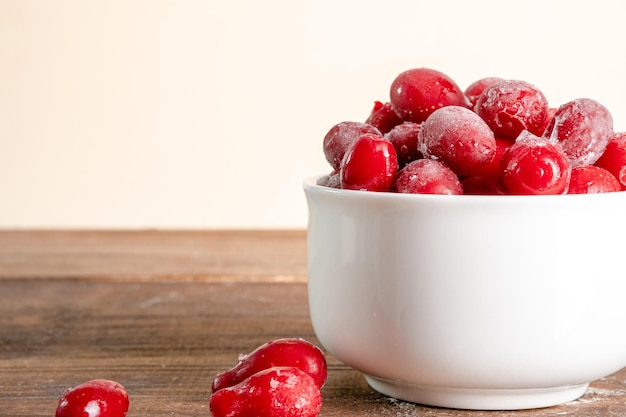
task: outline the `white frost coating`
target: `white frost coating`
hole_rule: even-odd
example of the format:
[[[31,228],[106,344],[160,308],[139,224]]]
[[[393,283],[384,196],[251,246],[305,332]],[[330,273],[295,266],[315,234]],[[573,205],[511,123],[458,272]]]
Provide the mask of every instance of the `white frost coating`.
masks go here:
[[[574,403],[592,403],[600,401],[605,401],[608,399],[613,397],[624,396],[626,395],[626,391],[618,389],[607,389],[596,387],[590,386],[587,390],[584,396],[583,396],[571,402]]]
[[[299,382],[299,378],[295,375],[290,375],[288,378],[284,383],[286,387],[292,388],[297,386]]]
[[[497,136],[503,136],[514,140],[520,129],[526,129],[538,135],[542,134],[547,115],[548,105],[543,93],[535,86],[525,81],[515,80],[502,80],[489,85],[478,99],[475,108],[476,113],[484,119]]]
[[[310,402],[308,398],[309,397],[302,395],[304,396],[299,396],[295,403],[294,402],[294,407],[297,409],[301,409],[306,407],[309,406]]]
[[[560,143],[573,166],[588,165],[595,163],[604,151],[613,133],[613,121],[612,116],[608,110],[598,102],[592,99],[580,98],[566,103],[559,108],[554,116],[554,122],[551,131],[546,132],[547,139],[555,143]]]
[[[100,411],[101,411],[99,402],[97,400],[93,400],[89,402],[88,402],[84,409],[88,416],[91,417],[97,417],[100,415]]]
[[[450,167],[459,175],[470,175],[477,171],[481,165],[489,163],[495,152],[496,145],[493,132],[481,117],[469,109],[458,106],[448,106],[439,109],[431,114],[422,124],[418,134],[418,149],[426,158],[440,160]]]
[[[270,388],[275,389],[280,385],[280,383],[277,379],[273,378],[271,378],[270,381],[269,386],[270,384]]]

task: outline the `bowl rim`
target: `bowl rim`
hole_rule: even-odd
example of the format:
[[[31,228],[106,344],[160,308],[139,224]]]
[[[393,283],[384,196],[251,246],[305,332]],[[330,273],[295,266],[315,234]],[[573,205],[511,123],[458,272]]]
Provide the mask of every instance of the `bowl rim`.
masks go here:
[[[328,178],[328,173],[304,178],[302,185],[305,192],[313,192],[322,194],[357,198],[366,200],[370,199],[390,201],[423,201],[454,202],[459,203],[459,201],[469,202],[520,203],[540,203],[545,204],[550,202],[571,203],[578,201],[587,203],[592,202],[596,203],[606,199],[620,201],[626,201],[626,191],[622,191],[588,194],[531,195],[454,195],[397,193],[389,191],[374,191],[339,189],[330,187],[320,184],[321,179]]]

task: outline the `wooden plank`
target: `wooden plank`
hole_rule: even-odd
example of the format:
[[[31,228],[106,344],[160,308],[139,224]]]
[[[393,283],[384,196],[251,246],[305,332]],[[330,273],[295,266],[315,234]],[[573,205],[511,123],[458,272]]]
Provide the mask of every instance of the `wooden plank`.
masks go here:
[[[263,281],[304,281],[306,277],[306,232],[301,230],[251,231],[217,231],[0,231],[0,279],[65,278],[120,280],[156,280],[217,281],[241,279]]]
[[[132,399],[129,416],[207,416],[211,382],[214,375],[234,364],[238,354],[248,352],[265,341],[279,337],[302,337],[317,344],[308,315],[306,284],[298,283],[129,282],[58,280],[0,280],[0,410],[7,416],[52,416],[58,398],[65,388],[88,379],[99,377],[118,380],[126,386]],[[538,410],[496,413],[437,409],[393,400],[376,393],[368,387],[361,375],[328,355],[329,377],[324,390],[323,416],[469,416],[475,417],[576,415],[590,417],[626,414],[626,371],[596,382],[583,398],[565,405]]]
[[[175,415],[207,415],[206,408],[213,376],[236,362],[238,354],[271,338],[291,336],[313,339],[306,308],[304,284],[255,284],[235,285],[228,283],[143,283],[70,280],[0,281],[0,408],[2,415],[52,416],[58,398],[65,388],[85,380],[99,377],[116,379],[127,387],[132,398],[132,415],[170,416]]]
[[[212,378],[235,363],[238,356],[271,339],[279,337],[302,337],[318,344],[309,319],[306,286],[306,234],[302,231],[134,231],[116,232],[82,231],[0,231],[0,416],[52,416],[59,397],[65,388],[95,377],[116,379],[127,387],[131,397],[130,416],[209,416],[208,403]],[[557,416],[566,415],[592,417],[626,415],[626,369],[594,383],[585,396],[568,404],[537,410],[510,412],[476,412],[431,408],[390,399],[371,390],[360,373],[340,363],[328,353],[329,377],[323,390],[324,402],[321,416],[455,416],[468,417]]]

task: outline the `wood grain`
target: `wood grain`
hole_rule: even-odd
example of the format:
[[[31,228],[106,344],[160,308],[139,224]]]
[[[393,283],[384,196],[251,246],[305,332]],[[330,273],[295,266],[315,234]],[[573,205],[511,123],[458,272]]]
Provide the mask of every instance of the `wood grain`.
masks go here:
[[[128,416],[209,416],[208,403],[212,378],[235,363],[238,356],[275,337],[302,337],[318,344],[307,313],[305,232],[227,232],[31,232],[0,232],[0,416],[52,416],[59,397],[65,388],[95,377],[116,379],[127,387],[132,401]],[[321,416],[471,416],[475,417],[526,416],[626,416],[626,369],[595,382],[581,399],[563,405],[537,410],[506,412],[461,411],[420,406],[384,397],[369,388],[362,375],[328,355],[329,377],[323,390],[324,402]]]
[[[221,281],[225,280],[268,281],[306,281],[306,232],[299,230],[273,231],[251,230],[234,231],[38,231],[0,231],[0,279],[55,278],[103,279],[110,280],[150,280]]]

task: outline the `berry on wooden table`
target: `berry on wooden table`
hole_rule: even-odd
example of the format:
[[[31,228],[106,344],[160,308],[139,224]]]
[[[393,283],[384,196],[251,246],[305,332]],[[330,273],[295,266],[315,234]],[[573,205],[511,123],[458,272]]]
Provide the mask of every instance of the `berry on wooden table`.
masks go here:
[[[250,376],[238,384],[221,389],[213,393],[209,401],[210,411],[214,417],[314,417],[318,415],[321,409],[322,401],[321,391],[316,381],[307,373],[298,368],[292,367],[273,367],[258,372]]]
[[[297,338],[282,338],[267,342],[259,346],[249,354],[240,356],[238,363],[230,369],[218,374],[212,383],[212,392],[237,384],[255,373],[261,370],[277,366],[287,366],[296,367],[309,374],[315,380],[319,387],[323,386],[327,376],[327,366],[325,356],[319,347],[303,339]]]
[[[129,407],[129,398],[125,388],[117,382],[104,379],[95,379],[83,383],[75,387],[69,389],[61,396],[56,410],[55,417],[125,417]]]

